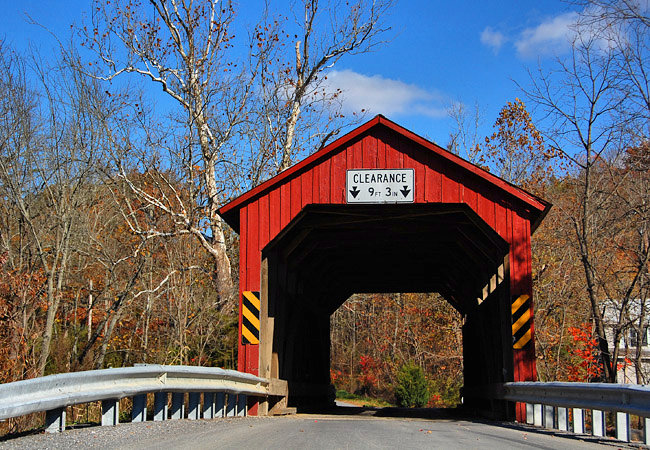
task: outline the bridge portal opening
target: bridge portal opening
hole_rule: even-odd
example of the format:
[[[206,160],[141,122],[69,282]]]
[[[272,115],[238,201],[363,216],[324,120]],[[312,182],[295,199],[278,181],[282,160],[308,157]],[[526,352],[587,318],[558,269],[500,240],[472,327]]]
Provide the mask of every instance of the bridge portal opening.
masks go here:
[[[289,384],[289,405],[307,408],[332,405],[334,390],[331,378],[331,316],[354,293],[439,292],[462,318],[464,397],[475,408],[490,410],[497,415],[507,415],[506,405],[482,404],[483,400],[471,394],[472,388],[479,389],[486,385],[512,380],[513,375],[507,258],[509,245],[465,204],[414,204],[404,205],[308,205],[262,250],[261,315],[259,359],[261,376],[287,380]]]
[[[369,294],[353,294],[330,317],[330,333],[331,349],[330,378],[339,398],[346,402],[361,406],[365,404],[372,406],[400,405],[395,389],[400,383],[400,371],[411,363],[423,369],[428,381],[429,395],[418,399],[423,402],[422,406],[437,408],[452,408],[460,405],[463,382],[462,315],[439,293],[373,293]]]

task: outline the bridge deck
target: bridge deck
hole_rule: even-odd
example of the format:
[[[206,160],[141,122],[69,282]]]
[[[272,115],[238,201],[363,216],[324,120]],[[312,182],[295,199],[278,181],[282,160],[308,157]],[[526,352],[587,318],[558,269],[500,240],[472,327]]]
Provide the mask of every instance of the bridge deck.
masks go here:
[[[340,448],[526,448],[569,449],[592,448],[602,445],[612,445],[612,441],[585,436],[575,436],[541,430],[509,423],[474,421],[458,418],[427,419],[400,417],[379,417],[383,411],[351,407],[349,415],[339,409],[336,414],[305,414],[277,417],[254,417],[192,421],[183,420],[149,423],[122,424],[117,427],[93,427],[71,430],[59,435],[38,434],[0,442],[0,449],[41,448],[129,448],[158,449],[263,448],[293,449]],[[625,444],[617,442],[617,448],[627,448]]]

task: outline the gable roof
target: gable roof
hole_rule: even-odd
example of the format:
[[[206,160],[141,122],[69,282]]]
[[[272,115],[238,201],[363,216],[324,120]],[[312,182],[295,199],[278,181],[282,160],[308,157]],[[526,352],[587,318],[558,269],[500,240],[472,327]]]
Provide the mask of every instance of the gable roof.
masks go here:
[[[384,127],[397,133],[424,148],[436,154],[465,172],[469,172],[493,185],[505,194],[521,202],[532,211],[531,233],[536,229],[551,207],[550,203],[503,179],[467,161],[432,142],[410,131],[381,115],[377,115],[372,119],[282,172],[236,198],[220,208],[218,212],[223,218],[235,231],[239,233],[239,210],[254,200],[289,180],[296,174],[308,169],[333,155],[351,141],[377,127]]]

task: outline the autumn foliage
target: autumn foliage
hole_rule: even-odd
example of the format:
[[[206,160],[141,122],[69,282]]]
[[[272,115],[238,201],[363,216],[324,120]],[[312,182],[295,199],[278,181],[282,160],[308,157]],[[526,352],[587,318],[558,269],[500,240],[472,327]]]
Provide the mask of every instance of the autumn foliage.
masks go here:
[[[593,334],[591,323],[584,323],[577,327],[569,327],[568,331],[573,340],[572,351],[574,355],[575,362],[567,367],[567,381],[586,382],[593,380],[599,380],[602,373],[602,366],[598,356],[599,355],[597,341],[596,337]]]
[[[370,295],[354,295],[332,315],[332,358],[331,381],[339,389],[354,393],[379,397],[391,402],[396,402],[395,390],[399,383],[399,372],[405,366],[412,365],[423,369],[433,399],[438,400],[435,406],[453,406],[459,403],[459,390],[462,385],[462,347],[461,316],[438,294],[374,294]]]

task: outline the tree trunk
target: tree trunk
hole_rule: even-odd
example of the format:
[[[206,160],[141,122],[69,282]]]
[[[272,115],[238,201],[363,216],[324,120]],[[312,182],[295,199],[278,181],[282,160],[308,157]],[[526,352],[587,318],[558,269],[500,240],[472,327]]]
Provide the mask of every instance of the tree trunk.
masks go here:
[[[95,364],[95,369],[102,369],[103,367],[108,345],[112,336],[116,324],[119,318],[121,310],[117,310],[113,315],[110,321],[106,330],[104,338],[101,345],[99,354]]]
[[[286,138],[283,144],[283,150],[281,163],[278,169],[278,174],[291,166],[291,148],[292,148],[296,125],[300,114],[300,102],[296,100],[293,102],[291,114],[287,122],[286,131]]]
[[[204,178],[208,199],[208,212],[212,235],[212,239],[209,245],[205,239],[199,239],[204,246],[212,256],[216,264],[217,286],[219,294],[222,298],[230,298],[233,292],[233,287],[231,269],[231,263],[227,254],[223,222],[218,213],[219,201],[219,194],[216,181],[215,162],[208,126],[202,113],[197,113],[195,116],[203,158],[205,165]]]
[[[50,346],[52,338],[54,324],[59,303],[59,297],[55,294],[55,290],[53,277],[53,273],[49,273],[47,283],[47,302],[48,306],[45,329],[43,330],[43,334],[41,350],[39,358],[37,373],[39,377],[44,375],[50,352]]]
[[[576,229],[581,259],[585,275],[586,287],[590,302],[592,317],[594,321],[596,336],[598,340],[598,346],[600,353],[604,379],[609,382],[616,382],[616,370],[612,371],[611,358],[607,338],[605,332],[605,326],[595,289],[595,282],[593,278],[592,268],[590,256],[590,247],[588,227],[588,217],[590,213],[591,192],[590,177],[590,164],[591,152],[589,147],[587,147],[586,160],[586,166],[584,170],[584,185],[582,195],[582,206],[580,226],[576,225]]]

